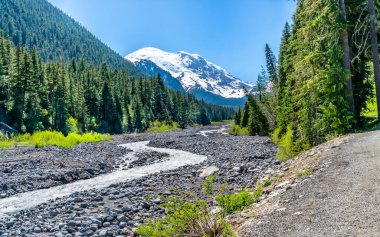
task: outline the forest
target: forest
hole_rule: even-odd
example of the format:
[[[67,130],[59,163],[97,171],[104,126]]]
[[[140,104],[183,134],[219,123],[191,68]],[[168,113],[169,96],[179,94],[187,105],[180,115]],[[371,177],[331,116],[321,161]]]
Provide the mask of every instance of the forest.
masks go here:
[[[63,133],[95,131],[103,133],[118,134],[125,132],[144,132],[153,123],[157,121],[167,124],[178,123],[181,128],[197,123],[206,125],[213,121],[219,121],[232,118],[234,112],[232,108],[210,105],[196,99],[191,95],[167,89],[159,75],[153,78],[145,78],[137,79],[132,77],[123,69],[113,69],[105,63],[99,66],[88,65],[84,60],[74,61],[67,63],[61,61],[44,63],[38,53],[35,46],[30,50],[14,44],[0,33],[0,120],[10,125],[20,133],[30,133],[43,130],[55,130]]]
[[[72,60],[78,61],[84,59],[90,65],[97,66],[106,61],[111,69],[123,69],[131,75],[136,76],[142,76],[142,73],[138,70],[129,62],[125,60],[113,50],[103,43],[84,27],[60,10],[51,5],[48,1],[42,0],[0,0],[0,28],[6,37],[10,39],[14,44],[22,46],[29,50],[36,47],[42,60],[46,62],[53,62],[59,60],[69,63]]]
[[[300,152],[330,139],[346,133],[360,130],[367,125],[368,119],[362,116],[370,103],[376,103],[375,93],[377,96],[377,108],[380,109],[380,82],[378,44],[380,18],[378,13],[380,6],[379,1],[367,0],[350,1],[338,0],[298,0],[297,6],[292,25],[286,24],[282,35],[280,51],[277,60],[268,44],[265,50],[267,64],[258,77],[258,91],[235,116],[235,125],[241,128],[246,128],[251,135],[264,134],[272,134],[273,141],[278,144],[284,157],[290,157]],[[257,118],[262,118],[260,123]]]

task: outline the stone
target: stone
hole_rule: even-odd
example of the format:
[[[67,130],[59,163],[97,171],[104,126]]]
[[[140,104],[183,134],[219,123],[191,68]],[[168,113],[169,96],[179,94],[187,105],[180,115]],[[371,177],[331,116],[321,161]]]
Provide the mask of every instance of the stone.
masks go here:
[[[33,231],[35,232],[33,233],[41,233],[41,228],[37,227],[35,227]]]
[[[201,178],[205,178],[210,176],[214,174],[219,171],[219,168],[215,166],[210,166],[205,168],[204,167],[201,171],[200,169],[200,173],[199,177]]]

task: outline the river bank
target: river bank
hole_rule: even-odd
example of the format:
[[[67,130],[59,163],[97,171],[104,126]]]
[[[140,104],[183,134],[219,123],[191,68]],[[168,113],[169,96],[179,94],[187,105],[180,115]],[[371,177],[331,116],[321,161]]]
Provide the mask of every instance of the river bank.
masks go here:
[[[26,165],[37,160],[41,163],[48,164],[46,168],[35,165],[44,177],[49,177],[54,174],[55,162],[62,162],[72,169],[77,161],[83,166],[75,169],[80,173],[90,167],[105,163],[107,167],[89,177],[73,179],[64,185],[71,185],[77,180],[87,187],[82,190],[74,189],[57,198],[53,193],[58,193],[63,184],[55,183],[47,189],[40,189],[44,185],[32,186],[33,190],[48,193],[49,198],[36,206],[31,205],[26,208],[19,205],[16,211],[3,218],[0,225],[0,236],[121,236],[130,235],[134,229],[148,219],[160,217],[164,214],[164,210],[160,206],[161,200],[157,198],[150,199],[146,198],[162,194],[170,195],[176,190],[201,194],[201,185],[205,177],[211,173],[219,175],[216,181],[219,185],[225,182],[229,183],[229,191],[234,192],[246,187],[253,187],[258,179],[275,168],[278,164],[275,158],[277,148],[265,137],[239,137],[228,135],[223,132],[222,125],[216,125],[208,127],[189,129],[164,133],[152,133],[116,136],[113,141],[96,144],[86,144],[56,153],[79,154],[74,157],[61,159],[56,155],[49,155],[49,148],[24,152],[12,151],[5,160],[14,159],[2,164],[2,181],[8,177],[16,182],[13,184],[17,187],[17,176],[27,180],[28,172],[32,173],[33,169]],[[1,207],[1,202],[10,207],[9,202],[18,195],[23,195],[24,201],[33,196],[33,192],[20,190],[19,194],[13,193],[7,198],[0,199],[0,212],[7,212],[6,207]],[[187,155],[182,158],[178,154],[173,156],[182,161],[188,157],[198,157],[197,162],[184,163],[179,167],[171,166],[173,162],[170,157],[170,152],[178,152]],[[121,172],[133,178],[128,180],[116,179],[104,186],[96,186],[92,187],[85,184],[98,184],[104,181],[101,176],[115,177]],[[117,145],[130,144],[144,141],[151,141],[146,145],[160,149],[143,149],[138,152],[131,147]],[[139,171],[146,169],[151,166],[158,170],[137,175]],[[16,161],[28,153],[37,155],[28,159]],[[102,156],[99,150],[109,151],[109,157]],[[11,172],[4,172],[4,168],[12,165]],[[40,180],[40,184],[49,183],[51,179]],[[48,154],[44,157],[37,156],[38,154]],[[136,156],[127,158],[134,152]],[[100,146],[97,151],[94,147]],[[22,176],[18,175],[19,169]],[[65,170],[60,170],[66,175]],[[64,155],[60,157],[71,157]]]

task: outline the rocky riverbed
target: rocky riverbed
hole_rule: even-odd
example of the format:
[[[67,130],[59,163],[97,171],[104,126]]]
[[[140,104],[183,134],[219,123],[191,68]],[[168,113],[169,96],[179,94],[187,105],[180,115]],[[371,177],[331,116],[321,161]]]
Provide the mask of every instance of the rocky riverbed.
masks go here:
[[[275,168],[278,164],[275,159],[276,148],[267,137],[237,137],[224,134],[219,125],[202,128],[191,128],[186,130],[155,134],[151,133],[132,135],[115,136],[113,141],[94,144],[83,144],[77,147],[69,149],[63,149],[50,147],[42,149],[28,148],[22,148],[0,153],[0,190],[4,197],[11,196],[0,200],[7,201],[15,195],[28,195],[29,191],[56,186],[58,188],[63,184],[85,179],[90,183],[94,177],[98,179],[106,175],[111,175],[115,172],[137,172],[142,168],[170,161],[170,155],[166,152],[156,151],[138,152],[132,161],[124,158],[130,155],[133,150],[117,145],[143,141],[150,141],[149,146],[160,148],[168,148],[174,151],[184,151],[208,157],[203,162],[163,171],[159,169],[156,173],[151,174],[120,183],[116,182],[104,188],[96,188],[77,192],[45,202],[36,206],[9,214],[0,220],[0,236],[133,236],[133,230],[148,219],[164,216],[164,209],[160,206],[161,202],[160,198],[146,198],[161,194],[170,195],[174,190],[189,191],[201,194],[201,183],[207,175],[214,173],[218,175],[216,182],[220,184],[225,182],[229,183],[229,191],[234,192],[246,187],[252,187],[263,174]],[[214,130],[221,131],[204,134],[200,131]],[[70,178],[56,180],[57,175]]]

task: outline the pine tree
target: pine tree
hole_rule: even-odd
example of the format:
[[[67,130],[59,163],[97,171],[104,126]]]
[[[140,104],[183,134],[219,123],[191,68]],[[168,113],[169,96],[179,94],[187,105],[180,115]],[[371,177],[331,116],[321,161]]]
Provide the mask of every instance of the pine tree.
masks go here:
[[[260,74],[258,75],[257,84],[257,90],[259,99],[262,103],[264,101],[264,97],[266,93],[268,83],[267,74],[264,68],[262,66]]]
[[[248,101],[247,101],[244,106],[243,111],[243,113],[241,121],[241,127],[247,127],[249,119],[249,116],[250,110]]]
[[[271,82],[272,86],[272,87],[276,87],[276,86],[278,82],[278,78],[277,63],[276,58],[274,54],[268,44],[266,44],[265,51],[266,61],[266,65],[268,76],[269,82]]]
[[[144,127],[142,122],[143,118],[142,115],[141,106],[139,101],[136,101],[134,107],[134,114],[133,123],[133,127],[136,132],[140,132],[144,131]]]
[[[255,135],[264,136],[268,135],[269,131],[269,126],[267,118],[266,118],[256,100],[253,96],[254,95],[248,95],[249,113],[248,130],[250,134],[250,135],[255,136]]]
[[[211,123],[211,122],[207,114],[205,109],[203,108],[201,108],[200,111],[199,119],[199,123],[204,126],[206,125],[210,125]]]
[[[234,117],[234,121],[235,125],[240,125],[241,123],[241,111],[240,106],[239,106],[237,111]]]

